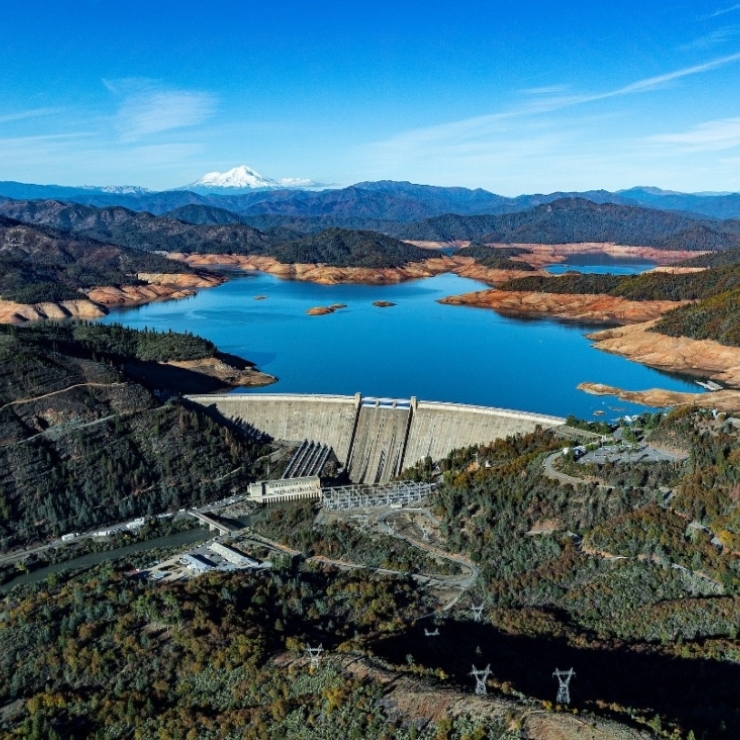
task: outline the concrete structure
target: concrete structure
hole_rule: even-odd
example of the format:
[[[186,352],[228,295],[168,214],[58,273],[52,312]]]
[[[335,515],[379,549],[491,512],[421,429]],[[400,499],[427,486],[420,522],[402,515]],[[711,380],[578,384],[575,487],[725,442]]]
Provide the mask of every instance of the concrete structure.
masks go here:
[[[551,428],[564,425],[565,419],[546,415],[480,406],[420,401],[409,399],[364,398],[359,394],[351,396],[280,394],[189,395],[189,400],[213,408],[226,417],[244,423],[274,439],[302,443],[308,441],[331,447],[340,463],[349,471],[350,479],[356,483],[387,483],[400,471],[429,456],[435,461],[444,457],[453,449],[478,444],[484,444],[513,434],[533,432],[536,427]]]
[[[348,459],[358,410],[361,400],[360,393],[353,396],[282,394],[259,394],[212,395],[188,396],[191,401],[207,406],[213,406],[227,418],[243,422],[274,439],[300,443],[306,440],[320,442],[333,448],[338,459],[344,464]]]
[[[367,398],[362,400],[358,413],[354,437],[351,447],[351,454],[347,464],[350,480],[369,484],[386,482],[401,472],[409,426],[411,422],[411,402],[380,398]]]
[[[204,557],[196,553],[193,554],[187,554],[182,557],[183,562],[187,568],[196,572],[205,572],[213,569],[217,566],[215,564]]]
[[[236,549],[218,542],[213,542],[208,545],[208,549],[219,555],[229,562],[240,567],[248,567],[255,568],[260,565],[258,562],[248,557]]]
[[[318,499],[321,494],[321,486],[319,476],[308,476],[308,477],[262,481],[250,484],[249,489],[249,499],[261,503],[268,503],[280,501],[290,501],[304,499]]]
[[[210,531],[218,531],[222,535],[229,534],[236,529],[222,521],[220,521],[203,512],[194,509],[187,512],[188,513],[203,523],[208,525]]]
[[[296,451],[285,470],[282,478],[286,479],[291,478],[297,478],[309,476],[321,476],[325,465],[331,459],[335,459],[331,447],[319,442],[310,442],[306,439]]]

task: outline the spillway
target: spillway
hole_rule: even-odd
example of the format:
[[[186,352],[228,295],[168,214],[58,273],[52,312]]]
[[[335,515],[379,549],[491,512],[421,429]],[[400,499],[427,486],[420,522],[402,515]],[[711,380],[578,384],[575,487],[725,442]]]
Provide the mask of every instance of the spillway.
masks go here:
[[[481,406],[400,399],[362,397],[359,393],[354,396],[299,394],[240,394],[187,396],[190,401],[214,409],[227,418],[243,422],[274,439],[302,444],[315,443],[331,447],[340,463],[348,470],[350,479],[356,483],[386,483],[402,470],[429,456],[436,462],[454,449],[477,444],[484,444],[513,434],[533,432],[537,427],[551,428],[564,424],[564,419],[547,415]]]

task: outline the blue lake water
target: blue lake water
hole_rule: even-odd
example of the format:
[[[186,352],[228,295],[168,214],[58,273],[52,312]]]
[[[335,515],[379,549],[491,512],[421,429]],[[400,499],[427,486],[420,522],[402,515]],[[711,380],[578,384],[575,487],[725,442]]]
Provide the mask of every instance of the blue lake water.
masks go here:
[[[546,267],[545,269],[552,274],[559,275],[571,271],[576,271],[587,273],[625,275],[631,275],[638,274],[655,267],[654,263],[637,261],[637,262],[618,260],[606,260],[600,264],[584,264],[578,260],[569,259],[567,263],[554,264]],[[589,255],[592,260],[593,256]]]
[[[282,280],[260,273],[236,276],[218,288],[203,290],[191,299],[158,303],[112,313],[101,321],[162,330],[188,331],[211,339],[222,350],[254,361],[260,369],[280,378],[278,383],[253,392],[289,392],[353,394],[358,391],[368,395],[460,402],[526,410],[565,416],[571,412],[586,419],[602,410],[608,418],[645,409],[610,398],[589,396],[575,388],[582,381],[601,382],[633,391],[656,387],[695,391],[699,388],[688,379],[673,377],[592,348],[584,335],[595,328],[544,320],[524,320],[502,317],[491,310],[437,304],[437,298],[487,288],[484,284],[450,274],[391,286],[342,285],[328,286]],[[348,307],[330,315],[307,316],[307,308],[344,302]],[[371,305],[376,300],[394,301],[395,307],[381,308]]]

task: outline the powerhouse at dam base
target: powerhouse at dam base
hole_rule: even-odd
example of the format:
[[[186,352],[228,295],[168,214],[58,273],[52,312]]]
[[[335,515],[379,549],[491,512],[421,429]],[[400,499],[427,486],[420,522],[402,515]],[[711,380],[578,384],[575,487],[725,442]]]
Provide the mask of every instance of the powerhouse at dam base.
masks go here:
[[[330,448],[354,484],[385,484],[405,469],[428,457],[435,461],[443,458],[454,449],[489,442],[515,434],[532,432],[538,427],[548,429],[566,424],[562,417],[489,407],[408,399],[365,397],[358,393],[353,396],[306,394],[250,394],[190,395],[188,399],[273,439],[305,445],[305,455],[319,459],[327,454],[323,448]]]

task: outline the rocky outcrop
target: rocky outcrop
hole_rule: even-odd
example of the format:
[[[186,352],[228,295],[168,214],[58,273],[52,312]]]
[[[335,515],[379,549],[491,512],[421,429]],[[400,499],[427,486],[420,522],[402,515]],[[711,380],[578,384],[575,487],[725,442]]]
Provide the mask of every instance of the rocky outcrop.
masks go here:
[[[7,324],[22,324],[29,321],[44,320],[60,320],[69,318],[90,319],[100,318],[108,313],[105,308],[89,300],[81,299],[55,302],[46,302],[31,304],[23,304],[5,300],[0,300],[0,323]]]
[[[94,288],[86,292],[87,298],[54,302],[44,302],[32,304],[23,304],[0,299],[0,323],[18,324],[38,320],[60,320],[69,318],[90,319],[100,318],[108,313],[107,306],[133,306],[160,300],[182,298],[192,296],[200,288],[214,287],[225,282],[225,278],[219,275],[208,275],[189,273],[140,273],[136,279],[149,284],[143,285],[103,286]]]
[[[306,310],[306,314],[312,316],[325,315],[333,313],[339,309],[346,308],[346,304],[334,304],[329,306],[319,306],[310,308]]]
[[[652,321],[632,326],[626,326],[601,331],[588,335],[594,342],[594,346],[600,350],[620,355],[637,362],[671,372],[699,375],[740,389],[740,348],[727,346],[711,340],[698,340],[682,337],[671,337],[650,330],[656,322]]]
[[[664,313],[683,304],[685,302],[661,301],[633,301],[607,295],[563,294],[517,291],[485,290],[445,298],[438,301],[442,304],[489,308],[506,315],[546,317],[592,323],[616,323],[623,324],[644,322],[658,317]]]
[[[167,255],[172,259],[185,262],[194,268],[232,268],[269,273],[284,279],[313,282],[328,285],[347,283],[374,284],[393,284],[415,279],[427,278],[449,272],[492,284],[498,284],[512,279],[539,274],[528,271],[491,269],[479,264],[471,257],[441,255],[424,261],[393,268],[338,267],[321,264],[309,263],[282,264],[274,258],[258,255],[195,254],[171,253]]]
[[[740,390],[724,390],[701,393],[678,392],[661,389],[651,389],[643,391],[628,391],[604,384],[586,382],[578,385],[578,389],[593,395],[608,396],[615,396],[621,400],[655,408],[662,408],[680,405],[701,408],[712,408],[723,412],[734,413],[740,411]]]
[[[134,306],[159,300],[184,298],[194,295],[201,288],[214,287],[223,283],[226,279],[218,275],[184,274],[162,274],[140,273],[137,278],[149,284],[143,285],[106,286],[94,288],[87,292],[88,297],[96,303],[106,306]]]
[[[523,261],[537,268],[564,262],[572,255],[579,254],[607,255],[620,260],[643,260],[652,262],[658,265],[671,265],[677,262],[698,256],[707,252],[693,252],[682,250],[664,250],[651,247],[627,246],[610,243],[579,243],[554,245],[529,243],[501,244],[490,243],[490,247],[510,248],[514,247],[524,249],[528,252],[512,259]],[[464,241],[441,242],[429,241],[409,241],[408,243],[427,249],[458,248],[467,247],[470,242]]]
[[[533,266],[538,267],[565,262],[573,255],[591,254],[595,256],[604,255],[621,260],[642,260],[652,262],[658,265],[669,265],[707,253],[681,250],[665,250],[652,247],[636,246],[627,246],[610,243],[578,243],[574,244],[551,245],[537,244],[508,244],[499,246],[506,247],[519,247],[527,250],[530,254],[525,254],[518,257]]]
[[[258,371],[252,364],[238,358],[222,354],[212,357],[198,360],[172,361],[161,363],[171,367],[184,369],[196,373],[202,374],[220,381],[225,385],[232,387],[254,387],[268,385],[274,383],[278,380],[274,376]]]

